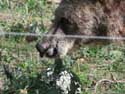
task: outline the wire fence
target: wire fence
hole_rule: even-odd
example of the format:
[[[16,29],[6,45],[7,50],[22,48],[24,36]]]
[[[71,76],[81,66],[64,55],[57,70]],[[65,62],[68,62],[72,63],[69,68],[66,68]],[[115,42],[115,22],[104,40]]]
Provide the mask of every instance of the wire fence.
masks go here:
[[[35,33],[29,33],[13,32],[2,32],[4,31],[0,32],[0,37],[2,38],[2,36],[7,36],[5,35],[14,36],[28,36],[43,37],[61,37],[68,38],[83,39],[90,39],[105,40],[125,40],[125,37],[119,37],[115,36],[117,37],[103,36],[94,36],[78,35],[59,35],[57,34],[53,35],[55,34],[40,33],[39,34]],[[20,60],[26,60],[27,58],[31,58],[29,59],[34,60],[34,58],[33,58],[34,56],[37,62],[41,61],[40,60],[39,54],[38,53],[35,48],[35,45],[36,43],[32,45],[28,44],[29,45],[24,44],[25,45],[23,48],[23,45],[20,45],[24,43],[19,44],[21,43],[16,42],[18,43],[15,44],[12,44],[12,46],[9,42],[9,46],[7,42],[5,45],[5,41],[6,41],[4,37],[3,39],[4,41],[1,40],[0,48],[2,49],[2,47],[5,48],[9,47],[8,48],[13,50],[10,51],[14,52],[15,49],[17,49],[16,51],[18,56],[16,57],[20,57]],[[33,51],[32,51],[28,52],[30,51],[26,49],[28,48],[28,49],[32,46]],[[117,46],[119,47],[115,47],[118,49],[122,49],[124,48]],[[112,47],[113,48],[112,46],[108,48],[108,49]],[[108,52],[107,52],[108,54],[110,53]]]
[[[91,39],[104,40],[125,40],[125,37],[111,36],[94,36],[80,35],[66,35],[52,34],[47,34],[45,33],[41,34],[29,33],[25,33],[11,32],[0,32],[0,36],[10,35],[13,36],[32,36],[45,37],[60,37],[69,38],[82,39]]]

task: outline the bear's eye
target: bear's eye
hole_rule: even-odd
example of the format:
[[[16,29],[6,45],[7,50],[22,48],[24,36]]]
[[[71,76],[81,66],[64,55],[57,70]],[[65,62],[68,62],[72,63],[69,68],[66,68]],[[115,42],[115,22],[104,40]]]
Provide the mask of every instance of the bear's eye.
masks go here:
[[[60,27],[63,31],[65,34],[75,34],[75,33],[77,30],[77,25],[75,23],[71,23],[71,22],[64,18],[63,17],[60,21]]]

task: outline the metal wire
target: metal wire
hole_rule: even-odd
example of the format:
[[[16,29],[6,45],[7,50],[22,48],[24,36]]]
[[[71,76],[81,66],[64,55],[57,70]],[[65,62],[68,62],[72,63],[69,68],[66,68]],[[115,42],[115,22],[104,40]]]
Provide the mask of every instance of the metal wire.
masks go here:
[[[55,34],[57,35],[51,34],[41,34],[29,33],[25,33],[11,32],[0,32],[0,36],[10,35],[13,36],[35,36],[42,37],[46,36],[47,37],[60,37],[69,38],[82,39],[92,39],[105,40],[125,40],[125,37],[121,37],[113,36],[115,37],[111,36],[93,36],[79,35],[61,35]]]

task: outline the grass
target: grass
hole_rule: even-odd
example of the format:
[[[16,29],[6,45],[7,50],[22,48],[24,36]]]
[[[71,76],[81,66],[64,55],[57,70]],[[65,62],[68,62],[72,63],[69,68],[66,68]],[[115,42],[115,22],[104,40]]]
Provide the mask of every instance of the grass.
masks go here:
[[[121,46],[110,44],[112,45],[95,45],[91,44],[93,45],[85,45],[81,47],[76,51],[75,51],[71,54],[67,55],[64,59],[64,63],[66,67],[70,69],[78,75],[82,84],[83,93],[81,94],[93,94],[95,86],[103,79],[107,79],[113,81],[115,83],[111,83],[107,81],[105,81],[101,83],[97,86],[97,94],[124,94],[125,92],[125,84],[123,83],[117,83],[117,81],[123,81],[125,78],[125,48]],[[1,70],[0,75],[0,79],[2,79],[4,86],[3,94],[42,94],[40,93],[45,94],[45,92],[40,90],[45,90],[48,86],[44,87],[40,85],[45,84],[40,80],[41,74],[47,67],[52,65],[53,61],[49,59],[45,58],[43,59],[39,58],[39,55],[35,48],[35,44],[36,42],[29,43],[25,41],[25,37],[3,36],[5,37],[0,37],[0,65]],[[51,24],[51,20],[53,19],[53,13],[57,5],[53,4],[49,4],[44,0],[15,0],[15,2],[10,0],[1,0],[0,3],[0,16],[0,28],[5,31],[10,32],[14,31],[19,32],[29,32],[28,27],[32,24],[37,23],[37,26],[39,30],[39,32],[46,32]],[[14,77],[12,81],[7,80],[5,74],[3,77],[3,65],[6,65],[10,70],[12,73]]]
[[[64,60],[65,66],[70,69],[77,74],[81,81],[83,85],[83,89],[84,93],[82,94],[91,94],[95,91],[93,91],[94,87],[98,82],[99,81],[103,79],[114,80],[119,81],[117,80],[122,80],[125,78],[124,73],[125,75],[124,56],[124,47],[118,47],[113,45],[100,47],[96,46],[95,47],[86,45],[75,52],[71,55],[67,55]],[[1,46],[0,47],[2,50],[2,64],[10,65],[9,66],[11,70],[12,67],[15,79],[13,83],[13,87],[16,93],[16,94],[20,94],[21,90],[27,92],[25,91],[29,92],[28,94],[38,94],[34,92],[41,92],[39,89],[44,88],[33,82],[31,82],[35,79],[38,80],[40,73],[53,64],[52,60],[46,59],[44,59],[40,60],[39,55],[36,50],[35,47],[35,42],[30,44],[28,44],[25,42],[20,42],[9,40],[5,40],[5,38]],[[116,83],[118,82],[111,84],[112,83],[101,82],[103,83],[99,85],[97,90],[98,94],[104,94],[108,92],[107,94],[110,94],[114,92],[116,94],[124,94],[125,83]],[[9,89],[6,87],[10,84],[6,84],[5,92],[7,92],[4,94],[9,94],[9,92],[13,89],[9,88]],[[30,87],[32,83],[34,85],[32,89]],[[20,79],[20,83],[15,81]],[[39,91],[35,91],[37,88],[38,90]],[[108,52],[105,51],[108,49]],[[33,91],[31,91],[29,90],[33,90]],[[26,90],[28,89],[29,91]],[[37,93],[40,94],[42,93]]]

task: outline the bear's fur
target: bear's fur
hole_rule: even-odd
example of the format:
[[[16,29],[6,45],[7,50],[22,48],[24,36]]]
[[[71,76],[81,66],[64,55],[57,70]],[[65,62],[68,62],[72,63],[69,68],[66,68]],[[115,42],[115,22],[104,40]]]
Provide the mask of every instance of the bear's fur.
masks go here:
[[[125,36],[125,28],[124,30],[125,22],[125,0],[62,0],[62,1],[58,7],[55,12],[55,19],[53,23],[53,25],[48,33],[48,34],[61,35],[77,35],[96,36],[104,36],[117,37],[121,37]],[[44,37],[42,41],[38,42],[37,46],[36,46],[41,55],[47,54],[47,56],[62,56],[66,55],[70,48],[71,49],[72,48],[74,44],[78,44],[78,42],[82,43],[86,43],[90,41],[90,39],[82,39],[82,41],[78,40],[80,39],[71,38],[53,37]],[[111,40],[117,43],[123,44],[123,40],[119,40],[115,39],[117,40]]]

